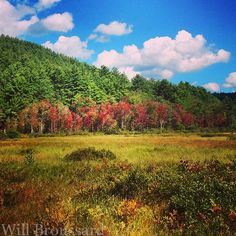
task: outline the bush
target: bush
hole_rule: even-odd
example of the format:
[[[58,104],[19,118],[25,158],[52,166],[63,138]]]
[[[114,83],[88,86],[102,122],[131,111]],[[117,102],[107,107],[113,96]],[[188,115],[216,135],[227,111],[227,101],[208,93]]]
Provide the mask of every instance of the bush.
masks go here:
[[[85,148],[79,149],[73,152],[72,153],[65,156],[65,160],[72,161],[92,160],[102,159],[106,158],[111,160],[116,159],[116,157],[114,153],[109,150],[101,149],[103,150],[97,150],[93,147],[87,147],[89,148]]]
[[[182,124],[177,124],[176,126],[176,130],[181,131],[185,130],[185,126]]]
[[[199,135],[202,137],[223,137],[226,135],[223,133],[203,133]]]
[[[34,154],[33,156],[34,152],[33,149],[27,149],[23,151],[24,154],[25,164],[30,165],[32,165],[35,161]]]
[[[7,136],[4,132],[0,132],[0,140],[3,140],[7,138]]]
[[[109,130],[105,130],[104,133],[104,134],[109,135],[115,135],[120,134],[120,130],[118,129],[107,129]]]
[[[228,164],[224,164],[214,161],[205,162],[202,164],[183,161],[180,164],[179,173],[178,173],[181,178],[173,178],[168,181],[163,180],[160,182],[160,186],[165,186],[165,192],[171,193],[169,196],[169,204],[168,209],[169,217],[172,218],[170,228],[177,227],[184,222],[185,226],[188,227],[193,226],[193,221],[197,230],[198,227],[202,230],[206,230],[222,232],[227,228],[228,218],[229,213],[235,208],[235,203],[236,199],[235,190],[236,186],[235,181],[235,175],[229,167]],[[163,189],[159,187],[157,190],[163,192]],[[172,224],[174,220],[176,224]],[[219,225],[219,219],[221,222]]]
[[[213,133],[204,133],[199,136],[203,137],[213,137],[217,136]]]
[[[20,137],[20,134],[16,131],[11,131],[7,132],[7,137],[11,139],[15,139]]]
[[[236,134],[231,133],[227,138],[229,140],[236,140]]]
[[[138,168],[136,168],[134,169],[129,171],[127,176],[116,182],[114,187],[112,190],[112,194],[119,196],[126,199],[131,199],[137,197],[143,197],[144,194],[145,196],[148,190],[149,178],[149,176],[144,171]]]

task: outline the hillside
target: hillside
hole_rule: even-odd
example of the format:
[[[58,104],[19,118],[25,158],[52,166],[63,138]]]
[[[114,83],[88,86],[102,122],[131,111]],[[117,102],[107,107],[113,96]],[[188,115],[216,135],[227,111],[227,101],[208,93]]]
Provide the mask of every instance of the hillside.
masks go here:
[[[186,82],[180,82],[177,86],[165,80],[149,80],[138,75],[130,82],[124,74],[119,73],[117,69],[110,70],[103,66],[100,70],[94,66],[83,63],[71,58],[55,53],[48,49],[30,42],[28,42],[2,35],[0,39],[0,121],[2,130],[6,121],[17,116],[20,111],[26,107],[46,99],[52,103],[61,103],[72,109],[86,105],[93,104],[116,103],[126,98],[132,104],[140,103],[152,100],[167,104],[171,106],[178,104],[182,105],[187,112],[191,112],[194,116],[199,117],[207,116],[225,112],[226,120],[226,126],[233,126],[235,121],[235,106],[233,102],[226,101],[228,105],[226,109],[224,104],[225,100],[219,100],[220,96],[211,94],[201,87],[195,87]]]

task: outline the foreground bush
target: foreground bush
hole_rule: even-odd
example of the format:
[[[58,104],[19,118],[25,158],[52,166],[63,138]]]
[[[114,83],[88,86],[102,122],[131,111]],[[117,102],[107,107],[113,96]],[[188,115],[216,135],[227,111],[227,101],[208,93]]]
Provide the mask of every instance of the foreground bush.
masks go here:
[[[0,207],[2,202],[0,217],[0,222],[17,222],[23,219],[27,222],[40,222],[51,227],[71,227],[75,225],[82,227],[102,228],[105,235],[193,235],[233,235],[236,231],[236,173],[234,163],[230,162],[226,164],[215,161],[210,161],[202,163],[184,160],[176,164],[150,164],[144,167],[117,160],[111,161],[107,158],[109,151],[99,150],[92,148],[86,148],[75,151],[66,157],[75,162],[61,162],[57,165],[44,165],[37,162],[32,166],[14,163],[0,164],[0,182],[1,186],[0,195]],[[86,160],[102,160],[98,162],[90,162]]]
[[[165,217],[161,218],[161,222],[171,230],[175,231],[180,229],[185,231],[194,233],[198,235],[203,233],[208,235],[212,232],[216,232],[220,234],[232,232],[236,231],[236,174],[234,170],[234,164],[223,164],[217,161],[208,161],[203,164],[186,161],[181,161],[180,165],[175,173],[168,173],[166,177],[157,176],[157,180],[159,183],[159,188],[155,189],[157,196],[161,195],[164,199],[168,199],[169,202],[165,212]]]
[[[0,140],[5,140],[7,137],[7,135],[3,132],[0,131]]]
[[[8,138],[13,139],[20,138],[20,133],[16,131],[9,131],[6,133],[0,131],[0,140],[4,140]]]
[[[20,133],[16,131],[9,131],[8,133],[7,131],[7,136],[8,138],[13,139],[20,138]]]
[[[65,160],[72,161],[92,160],[102,159],[106,158],[111,160],[116,159],[116,157],[114,153],[113,153],[109,150],[101,149],[103,150],[96,150],[96,149],[92,147],[87,147],[89,148],[82,148],[75,151],[70,154],[69,154],[65,156]]]
[[[236,140],[236,134],[231,133],[228,137],[227,139],[230,140]]]

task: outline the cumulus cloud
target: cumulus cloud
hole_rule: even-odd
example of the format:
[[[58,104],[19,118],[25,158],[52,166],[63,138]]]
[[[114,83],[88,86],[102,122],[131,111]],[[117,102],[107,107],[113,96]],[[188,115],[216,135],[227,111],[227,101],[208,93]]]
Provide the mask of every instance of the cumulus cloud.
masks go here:
[[[97,37],[96,40],[97,42],[104,43],[109,41],[111,39],[105,35],[101,35]]]
[[[99,24],[94,31],[94,32],[98,32],[107,35],[114,35],[119,36],[131,33],[132,31],[132,25],[127,25],[127,23],[117,22],[119,21],[114,21],[110,23],[106,25],[107,24]]]
[[[236,87],[236,72],[231,72],[233,73],[230,73],[228,77],[225,79],[225,84],[224,82],[223,87],[227,88],[231,88]]]
[[[70,30],[74,28],[73,18],[71,14],[67,12],[65,12],[61,14],[54,14],[47,17],[46,18],[39,21],[35,24],[31,25],[28,30],[28,33],[34,35],[43,35],[49,33],[53,31],[60,32],[67,32]]]
[[[140,73],[133,70],[135,69],[132,67],[122,67],[118,69],[120,70],[119,71],[122,73],[126,74],[127,76],[130,80],[136,76],[136,75]]]
[[[119,21],[114,21],[108,24],[99,24],[95,29],[92,34],[88,37],[88,40],[95,40],[102,43],[109,41],[111,36],[120,36],[131,33],[133,30],[133,26],[126,23],[118,22]]]
[[[22,4],[17,4],[16,7],[17,13],[19,17],[23,17],[27,15],[34,15],[36,14],[36,10],[32,7]]]
[[[83,59],[87,59],[95,52],[92,50],[87,49],[87,42],[85,42],[81,41],[79,37],[75,36],[70,37],[60,36],[56,42],[54,43],[50,43],[52,42],[48,41],[43,44],[41,44],[45,47],[49,48],[54,51],[71,57]]]
[[[109,41],[111,39],[106,35],[100,35],[93,33],[89,35],[88,40],[96,40],[98,42],[104,43]]]
[[[216,51],[209,48],[207,45],[206,39],[201,35],[196,35],[194,38],[188,31],[183,30],[178,32],[178,33],[174,39],[167,37],[158,37],[150,39],[144,42],[142,48],[138,48],[135,44],[123,47],[123,52],[119,53],[116,50],[104,51],[98,55],[96,62],[94,64],[97,66],[105,65],[109,67],[125,68],[127,67],[131,68],[136,72],[148,77],[170,79],[174,74],[195,71],[216,63],[229,61],[230,53],[222,49]]]
[[[220,88],[219,84],[214,82],[210,82],[208,83],[203,85],[203,87],[213,92],[219,92]]]
[[[97,38],[97,34],[90,34],[88,38],[88,40],[92,40]]]
[[[16,6],[11,4],[8,0],[0,0],[0,34],[3,34],[11,36],[18,36],[22,35],[26,33],[34,34],[38,35],[47,33],[51,31],[67,32],[67,31],[71,30],[74,26],[73,22],[73,18],[71,14],[67,12],[60,14],[54,14],[49,16],[44,19],[40,20],[37,16],[37,11],[42,10],[53,5],[55,3],[61,0],[40,0],[36,5],[30,6],[26,5],[26,3],[18,4]]]
[[[23,5],[19,5],[15,6],[11,5],[8,1],[4,0],[0,0],[0,34],[3,34],[11,36],[16,36],[24,34],[28,29],[29,27],[37,22],[38,22],[38,18],[35,14],[35,10],[33,8]],[[28,20],[24,19],[25,15],[29,18]]]
[[[51,31],[55,31],[66,32],[72,29],[73,29],[74,25],[73,23],[73,19],[71,14],[67,12],[60,14],[55,14],[51,15],[46,18],[42,20],[42,24],[49,30]]]
[[[51,7],[52,5],[61,1],[62,0],[39,0],[39,2],[34,6],[39,10],[40,10]]]

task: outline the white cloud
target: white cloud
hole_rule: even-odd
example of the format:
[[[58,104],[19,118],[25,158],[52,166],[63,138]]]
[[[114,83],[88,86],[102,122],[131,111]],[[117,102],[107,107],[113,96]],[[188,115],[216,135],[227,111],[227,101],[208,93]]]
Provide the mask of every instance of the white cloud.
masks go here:
[[[18,14],[19,17],[23,17],[27,15],[34,15],[36,14],[36,10],[32,7],[22,4],[17,4],[16,7]]]
[[[103,35],[99,34],[99,35],[95,33],[93,33],[89,35],[88,40],[96,40],[97,42],[104,43],[109,41],[110,39],[107,35]]]
[[[105,35],[101,35],[97,37],[96,40],[97,42],[104,43],[109,41],[111,39]]]
[[[98,32],[107,35],[114,35],[119,36],[131,33],[132,31],[132,25],[127,25],[127,23],[117,22],[119,21],[114,21],[110,23],[106,25],[107,24],[102,24],[98,25],[94,31],[94,32]]]
[[[0,34],[3,34],[15,37],[22,35],[28,32],[32,34],[42,34],[49,31],[55,31],[66,32],[74,27],[72,15],[67,12],[60,14],[54,14],[49,16],[42,20],[39,20],[36,14],[38,9],[38,11],[51,6],[55,3],[61,0],[41,0],[36,4],[31,7],[27,5],[27,1],[22,2],[22,4],[13,5],[9,1],[5,0],[0,0]]]
[[[88,40],[95,40],[98,42],[102,43],[107,42],[109,41],[111,36],[120,36],[131,33],[133,30],[133,26],[126,23],[118,22],[119,21],[114,21],[108,24],[99,24],[95,29],[92,34],[88,37]]]
[[[39,0],[39,2],[34,6],[39,10],[43,10],[43,9],[51,7],[52,5],[61,1],[62,0]]]
[[[213,82],[209,82],[209,83],[203,85],[203,87],[213,92],[218,92],[220,89],[220,87],[218,83]]]
[[[94,52],[95,51],[87,49],[87,42],[85,42],[81,41],[79,37],[75,36],[70,37],[60,36],[56,42],[54,43],[50,43],[52,42],[48,41],[43,44],[42,45],[56,52],[61,53],[68,56],[76,58],[84,59],[88,59]]]
[[[33,14],[35,13],[34,9],[24,5],[17,5],[16,7],[10,4],[8,1],[4,0],[0,0],[0,34],[3,34],[13,36],[18,36],[23,34],[27,31],[29,27],[37,22],[38,22],[38,17]],[[30,17],[28,20],[22,19],[26,16]]]
[[[140,73],[135,71],[134,71],[133,67],[126,67],[122,68],[123,67],[119,68],[119,71],[122,73],[126,74],[127,76],[130,80],[136,76],[136,75]]]
[[[44,26],[49,30],[51,31],[55,31],[66,32],[72,29],[73,29],[74,25],[73,22],[73,18],[71,14],[67,12],[60,14],[54,14],[49,16],[41,21]]]
[[[88,40],[93,40],[97,38],[97,34],[90,34],[88,38]]]
[[[163,70],[159,72],[161,77],[164,79],[168,79],[172,77],[173,76],[173,72],[166,69]]]
[[[158,37],[150,39],[144,42],[143,48],[139,48],[135,45],[131,45],[123,47],[123,52],[119,53],[115,50],[105,51],[99,54],[95,63],[93,63],[97,66],[105,65],[111,68],[114,67],[121,68],[132,67],[134,71],[138,72],[145,76],[156,78],[160,77],[167,79],[171,78],[174,74],[195,71],[216,63],[229,61],[230,53],[222,49],[215,51],[209,48],[206,44],[206,39],[201,35],[193,36],[188,32],[183,30],[178,32],[178,33],[174,39],[167,37]]]
[[[233,73],[230,73],[228,77],[225,79],[225,84],[224,82],[223,87],[227,88],[231,88],[236,87],[236,72],[231,72]]]

